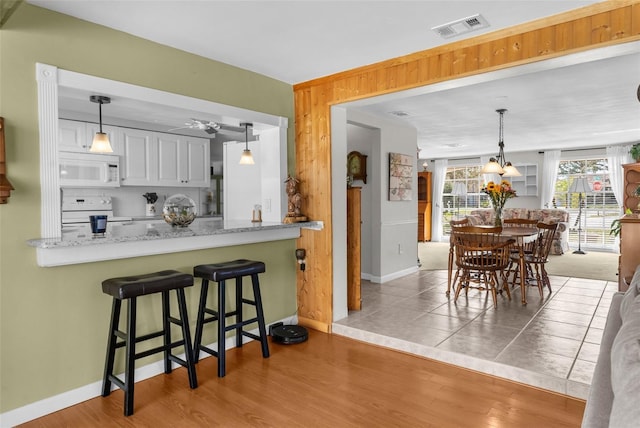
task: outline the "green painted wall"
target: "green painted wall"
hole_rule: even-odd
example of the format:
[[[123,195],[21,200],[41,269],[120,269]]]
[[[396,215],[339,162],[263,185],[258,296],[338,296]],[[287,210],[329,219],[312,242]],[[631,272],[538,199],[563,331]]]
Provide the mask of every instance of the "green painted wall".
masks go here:
[[[40,236],[40,197],[38,112],[35,62],[54,65],[64,69],[208,100],[289,118],[289,170],[293,171],[293,91],[290,85],[256,74],[23,3],[0,31],[0,116],[5,117],[8,175],[15,188],[7,204],[0,207],[0,413],[8,411],[101,380],[111,300],[101,292],[101,281],[109,277],[148,272],[170,268],[190,273],[193,265],[242,257],[263,260],[267,265],[267,272],[262,278],[265,311],[268,322],[296,314],[295,262],[293,258],[295,240],[198,251],[51,268],[37,267],[35,249],[27,246],[26,240]],[[192,328],[197,302],[199,284],[187,290]],[[141,302],[142,329],[153,324],[151,306]],[[210,43],[224,43],[224,40],[210,40]],[[150,362],[152,357],[138,362],[142,364]]]

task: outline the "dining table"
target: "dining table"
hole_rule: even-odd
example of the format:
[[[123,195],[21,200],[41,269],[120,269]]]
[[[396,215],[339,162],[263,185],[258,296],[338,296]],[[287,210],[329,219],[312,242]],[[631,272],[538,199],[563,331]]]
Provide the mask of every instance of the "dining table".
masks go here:
[[[522,305],[526,305],[526,267],[524,249],[524,245],[536,240],[539,232],[538,227],[524,227],[515,226],[511,227],[503,227],[500,235],[506,238],[515,240],[519,255],[519,283],[521,290],[521,301]],[[449,296],[452,285],[453,262],[454,258],[454,247],[452,239],[450,242],[448,268],[448,273],[447,290],[446,295]],[[494,226],[477,226],[481,228],[490,228]],[[503,284],[503,286],[509,286],[509,284]]]

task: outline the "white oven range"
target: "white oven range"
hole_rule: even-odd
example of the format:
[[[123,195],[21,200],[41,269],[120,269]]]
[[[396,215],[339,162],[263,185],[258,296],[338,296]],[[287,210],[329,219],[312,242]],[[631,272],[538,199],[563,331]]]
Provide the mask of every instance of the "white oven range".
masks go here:
[[[113,206],[111,197],[107,196],[63,196],[62,201],[62,231],[64,236],[71,236],[79,238],[92,236],[89,216],[94,215],[107,215],[107,234],[110,230],[111,225],[131,223],[132,217],[117,217],[113,215]]]

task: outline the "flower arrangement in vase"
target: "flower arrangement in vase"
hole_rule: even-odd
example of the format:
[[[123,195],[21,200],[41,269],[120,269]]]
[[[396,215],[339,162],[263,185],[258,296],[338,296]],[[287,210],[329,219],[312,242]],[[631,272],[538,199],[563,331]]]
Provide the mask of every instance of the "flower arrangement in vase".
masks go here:
[[[502,211],[507,200],[517,196],[516,192],[512,187],[510,182],[506,180],[502,180],[499,184],[492,181],[488,182],[482,190],[482,192],[488,195],[494,210],[494,226],[502,226]]]

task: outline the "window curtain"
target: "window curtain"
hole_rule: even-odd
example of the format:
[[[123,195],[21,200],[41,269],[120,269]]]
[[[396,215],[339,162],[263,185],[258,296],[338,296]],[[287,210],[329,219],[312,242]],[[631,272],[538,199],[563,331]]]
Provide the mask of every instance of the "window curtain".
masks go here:
[[[547,150],[544,152],[542,172],[541,187],[540,208],[553,208],[552,202],[554,196],[561,153],[560,150]]]
[[[437,159],[434,164],[434,170],[432,175],[433,191],[432,220],[432,241],[436,242],[442,240],[443,232],[443,197],[444,185],[448,163],[447,159]]]
[[[622,164],[630,163],[634,162],[629,152],[631,145],[624,145],[622,146],[612,146],[606,147],[606,151],[609,174],[610,182],[613,193],[622,211],[624,204],[623,198],[624,192],[624,181]]]

